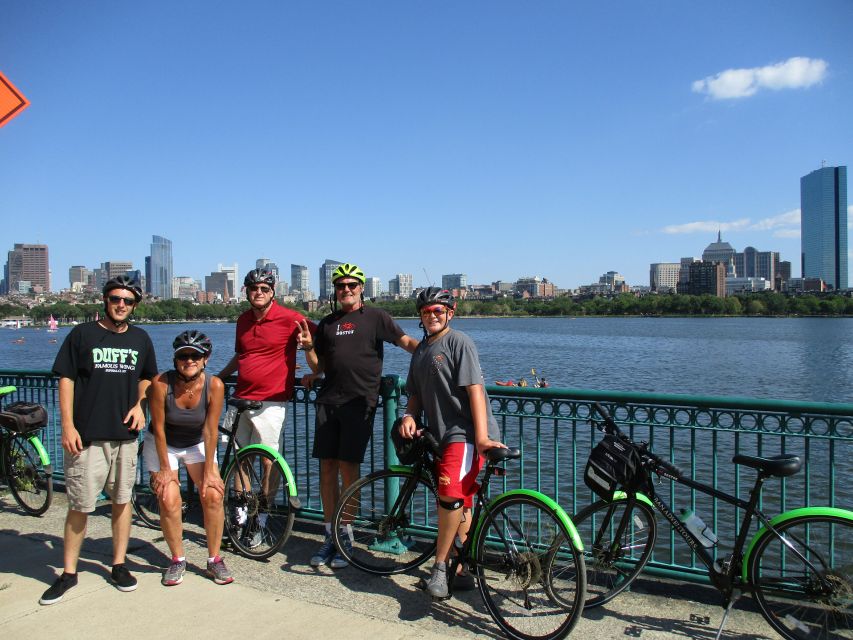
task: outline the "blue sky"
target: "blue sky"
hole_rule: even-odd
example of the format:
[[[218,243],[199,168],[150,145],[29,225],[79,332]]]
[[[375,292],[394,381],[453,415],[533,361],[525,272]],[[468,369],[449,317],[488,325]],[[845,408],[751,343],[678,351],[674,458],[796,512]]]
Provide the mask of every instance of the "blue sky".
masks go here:
[[[593,282],[606,270],[620,271],[631,284],[648,284],[648,264],[699,255],[719,229],[735,249],[778,250],[799,275],[799,178],[822,165],[850,165],[853,158],[853,1],[751,2],[144,2],[7,2],[0,3],[0,70],[31,100],[31,106],[0,130],[0,209],[3,221],[1,252],[20,242],[49,244],[54,288],[67,287],[69,265],[97,266],[104,260],[131,260],[142,269],[154,233],[173,240],[175,274],[201,278],[223,262],[247,271],[260,256],[282,265],[306,264],[316,288],[317,269],[325,258],[356,262],[384,282],[398,273],[413,273],[416,286],[439,281],[443,273],[466,273],[471,284],[539,275],[567,288]]]

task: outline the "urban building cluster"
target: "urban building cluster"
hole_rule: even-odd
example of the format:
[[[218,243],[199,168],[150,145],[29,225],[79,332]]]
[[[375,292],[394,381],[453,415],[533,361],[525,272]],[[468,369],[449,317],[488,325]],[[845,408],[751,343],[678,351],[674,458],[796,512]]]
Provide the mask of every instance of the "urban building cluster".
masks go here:
[[[580,296],[615,295],[623,292],[709,294],[721,297],[739,293],[771,290],[789,292],[843,290],[848,286],[847,199],[847,167],[821,167],[801,178],[801,277],[791,278],[791,262],[782,260],[778,251],[762,251],[750,246],[738,253],[718,232],[716,241],[708,245],[700,257],[683,257],[677,262],[660,262],[650,264],[649,286],[629,286],[622,275],[613,270],[601,275],[598,283],[585,285],[574,291],[560,289],[546,278],[527,276],[512,282],[497,281],[486,285],[469,284],[464,273],[449,274],[441,276],[441,286],[451,290],[461,299],[492,299],[496,297],[551,298],[568,294]],[[208,303],[241,300],[242,275],[238,264],[220,265],[202,280],[173,274],[172,240],[154,234],[142,269],[135,268],[132,261],[107,261],[94,268],[77,265],[70,268],[68,294],[97,295],[107,280],[118,275],[127,274],[139,281],[151,299],[182,299]],[[44,294],[51,291],[48,245],[16,243],[8,255],[0,285],[0,295]],[[311,311],[333,295],[331,275],[341,261],[326,259],[319,268],[319,291],[316,295],[309,285],[309,267],[291,263],[289,277],[270,258],[257,258],[254,267],[270,270],[276,277],[276,296],[286,302],[301,304]],[[411,274],[399,273],[384,284],[379,277],[367,277],[364,296],[373,299],[408,299],[417,294]]]

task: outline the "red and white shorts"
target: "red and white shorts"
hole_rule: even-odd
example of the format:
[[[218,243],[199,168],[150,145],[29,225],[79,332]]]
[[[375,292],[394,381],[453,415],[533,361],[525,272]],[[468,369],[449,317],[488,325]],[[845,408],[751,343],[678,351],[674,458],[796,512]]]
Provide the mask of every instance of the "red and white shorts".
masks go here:
[[[441,460],[437,462],[438,494],[440,498],[462,499],[464,507],[469,508],[473,507],[473,497],[479,488],[476,479],[484,463],[474,444],[462,442],[456,442],[446,445],[443,451]]]

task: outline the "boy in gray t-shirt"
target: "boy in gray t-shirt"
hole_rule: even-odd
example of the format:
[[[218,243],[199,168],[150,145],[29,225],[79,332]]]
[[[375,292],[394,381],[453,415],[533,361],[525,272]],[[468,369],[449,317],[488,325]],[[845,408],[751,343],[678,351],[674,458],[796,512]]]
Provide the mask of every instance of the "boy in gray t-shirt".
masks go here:
[[[432,596],[439,598],[448,596],[446,566],[455,535],[464,541],[467,535],[473,498],[478,488],[476,478],[483,464],[484,451],[504,445],[498,441],[499,429],[491,411],[475,344],[464,334],[450,329],[449,323],[455,313],[456,301],[451,292],[430,286],[418,295],[417,306],[425,336],[412,356],[407,384],[408,398],[408,413],[404,415],[400,425],[400,433],[407,438],[414,437],[418,429],[418,419],[423,412],[430,431],[441,444],[442,454],[436,469],[438,481],[438,533],[435,564],[425,590]]]

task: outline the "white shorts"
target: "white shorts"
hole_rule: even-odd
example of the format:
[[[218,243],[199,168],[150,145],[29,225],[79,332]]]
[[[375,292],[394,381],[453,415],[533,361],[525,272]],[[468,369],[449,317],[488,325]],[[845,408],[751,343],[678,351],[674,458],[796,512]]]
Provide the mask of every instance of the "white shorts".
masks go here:
[[[236,433],[237,444],[242,447],[251,444],[264,444],[280,452],[280,438],[286,415],[286,402],[279,402],[263,401],[260,410],[247,410],[242,413]]]
[[[178,448],[167,445],[167,450],[170,468],[173,470],[178,470],[181,459],[185,465],[203,463],[206,459],[204,441],[186,448]],[[151,473],[159,471],[160,469],[159,457],[157,453],[154,435],[151,431],[147,431],[145,437],[143,447],[143,456],[146,469]],[[216,460],[216,452],[214,452],[214,463]]]

